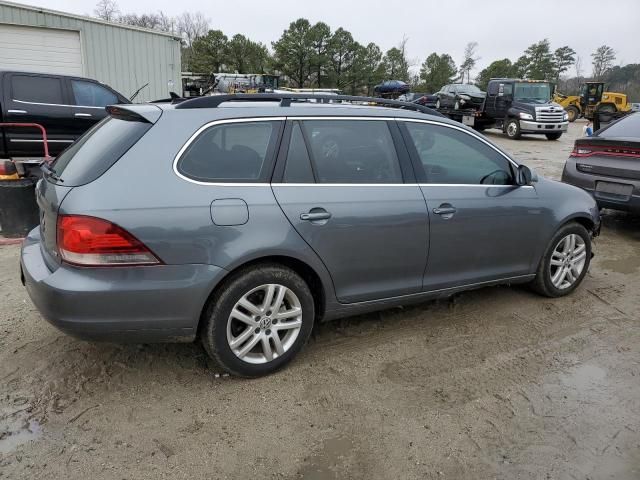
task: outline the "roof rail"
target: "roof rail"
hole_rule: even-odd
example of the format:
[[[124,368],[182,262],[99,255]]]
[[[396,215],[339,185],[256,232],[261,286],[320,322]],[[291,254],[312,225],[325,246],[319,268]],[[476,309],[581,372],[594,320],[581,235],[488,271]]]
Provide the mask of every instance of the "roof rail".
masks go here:
[[[309,94],[289,93],[257,93],[255,94],[243,94],[215,95],[195,98],[183,101],[177,104],[175,108],[181,109],[216,108],[223,103],[230,102],[244,101],[249,102],[279,102],[281,107],[286,107],[290,106],[292,102],[303,102],[309,100],[317,100],[317,103],[344,103],[365,104],[377,106],[393,107],[403,109],[415,111],[436,116],[444,116],[431,108],[429,108],[418,104],[393,100],[361,96]]]

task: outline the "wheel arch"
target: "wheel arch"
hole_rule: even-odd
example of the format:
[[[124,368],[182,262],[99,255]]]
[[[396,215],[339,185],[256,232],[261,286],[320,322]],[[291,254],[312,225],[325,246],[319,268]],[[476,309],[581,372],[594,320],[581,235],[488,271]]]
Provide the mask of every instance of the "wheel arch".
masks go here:
[[[327,307],[327,297],[333,293],[332,285],[327,285],[317,270],[301,259],[292,256],[280,254],[274,254],[248,259],[243,262],[233,266],[217,283],[212,289],[203,304],[198,322],[197,331],[199,335],[211,301],[215,296],[229,281],[237,276],[242,274],[243,271],[263,265],[280,265],[291,269],[303,278],[309,287],[314,300],[315,314],[316,321],[322,320]]]

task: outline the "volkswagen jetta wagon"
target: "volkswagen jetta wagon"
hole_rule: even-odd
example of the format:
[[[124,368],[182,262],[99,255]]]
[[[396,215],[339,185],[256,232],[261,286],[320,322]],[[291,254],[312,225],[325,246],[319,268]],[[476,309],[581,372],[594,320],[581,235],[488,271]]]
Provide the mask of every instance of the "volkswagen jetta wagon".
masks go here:
[[[591,241],[601,225],[595,199],[576,187],[540,178],[481,135],[418,105],[356,97],[323,97],[267,94],[204,97],[173,104],[108,106],[109,116],[60,155],[52,165],[44,166],[45,176],[36,187],[42,222],[24,241],[21,258],[22,279],[35,305],[49,322],[67,333],[88,339],[135,342],[200,340],[210,355],[226,370],[240,376],[260,376],[282,367],[300,351],[316,322],[436,298],[487,285],[527,283],[543,295],[554,297],[570,294],[585,277],[591,258]]]

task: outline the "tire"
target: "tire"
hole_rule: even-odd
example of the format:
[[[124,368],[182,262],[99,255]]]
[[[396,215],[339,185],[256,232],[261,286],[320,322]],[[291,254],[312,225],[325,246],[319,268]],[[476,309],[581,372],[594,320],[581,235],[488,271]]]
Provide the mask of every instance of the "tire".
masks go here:
[[[504,130],[508,138],[516,140],[521,138],[521,132],[520,125],[518,120],[512,118],[506,122]]]
[[[583,280],[588,270],[590,263],[592,250],[591,241],[591,236],[584,226],[575,222],[571,222],[562,226],[554,235],[548,245],[538,267],[535,278],[531,284],[532,289],[541,295],[554,298],[567,295],[574,291]],[[564,243],[569,236],[575,236],[579,237],[584,245],[584,249],[576,258],[584,254],[583,262],[578,273],[571,266],[571,261],[564,258],[555,250],[566,248]],[[570,268],[571,274],[574,278],[573,282],[568,285],[560,285],[554,284],[553,276],[562,268]],[[562,265],[552,265],[552,260],[555,262],[561,262]],[[575,238],[576,249],[579,242]]]
[[[307,283],[296,273],[290,269],[277,264],[263,264],[241,271],[229,278],[215,295],[211,298],[205,313],[204,324],[201,330],[201,340],[206,351],[222,368],[231,374],[243,377],[257,377],[270,374],[286,365],[300,350],[309,338],[313,327],[315,314],[314,301]],[[278,294],[283,287],[285,291],[279,310],[284,318],[277,318],[274,311],[270,310],[278,299]],[[260,304],[264,304],[270,287],[273,287],[272,302],[260,311]],[[234,340],[238,341],[236,349],[231,344]],[[271,360],[265,352],[271,351]],[[283,316],[287,314],[291,315],[287,319]],[[280,344],[280,354],[276,346]],[[244,306],[250,305],[251,309]]]
[[[565,109],[568,115],[568,120],[569,122],[573,122],[579,118],[580,114],[579,109],[574,106],[569,106]]]
[[[549,133],[545,134],[546,138],[551,141],[559,140],[558,139],[562,137],[562,132],[557,132],[555,133]]]

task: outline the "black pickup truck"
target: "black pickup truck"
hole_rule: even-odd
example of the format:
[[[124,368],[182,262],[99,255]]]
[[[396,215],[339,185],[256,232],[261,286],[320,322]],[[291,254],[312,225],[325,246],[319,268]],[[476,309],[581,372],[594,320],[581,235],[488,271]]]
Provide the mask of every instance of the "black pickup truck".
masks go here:
[[[53,74],[23,72],[0,70],[0,123],[38,123],[46,129],[50,156],[55,156],[97,122],[106,116],[105,106],[113,104],[130,103],[126,97],[106,85],[91,79]],[[42,132],[35,128],[0,127],[0,158],[44,157]]]
[[[534,134],[545,135],[548,140],[557,140],[566,132],[568,125],[568,115],[560,105],[552,101],[553,86],[550,82],[542,81],[505,78],[496,78],[489,81],[486,98],[479,108],[471,109],[439,108],[440,112],[449,117],[480,130],[487,128],[499,128],[510,138],[517,139],[523,134]]]

